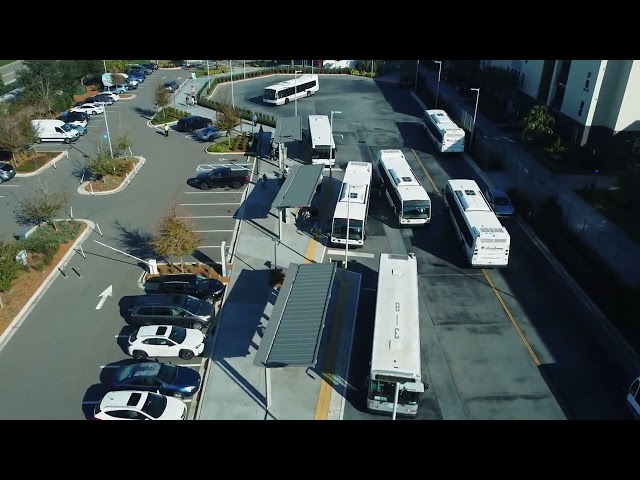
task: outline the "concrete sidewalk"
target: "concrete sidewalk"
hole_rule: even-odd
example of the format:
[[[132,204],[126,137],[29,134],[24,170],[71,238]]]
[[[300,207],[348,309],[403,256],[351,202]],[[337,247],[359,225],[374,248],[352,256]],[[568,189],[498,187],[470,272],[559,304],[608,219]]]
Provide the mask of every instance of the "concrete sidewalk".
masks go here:
[[[505,188],[515,187],[539,201],[550,195],[557,195],[570,228],[575,232],[623,279],[631,286],[640,286],[640,246],[630,238],[622,229],[598,212],[575,193],[575,189],[583,188],[591,176],[575,175],[553,175],[517,142],[503,140],[508,139],[509,133],[500,129],[479,112],[476,119],[476,125],[485,138],[491,138],[494,145],[498,145],[507,163],[506,171],[499,186]],[[445,99],[453,105],[450,114],[463,119],[473,118],[474,105],[469,105],[459,95],[456,89],[441,79],[438,98]],[[436,91],[438,72],[429,70],[420,64],[420,74],[425,80],[431,91]],[[615,178],[608,176],[598,177],[597,186],[605,188],[615,187]]]
[[[213,352],[210,358],[196,417],[201,420],[226,419],[305,419],[341,419],[346,376],[352,334],[343,334],[351,325],[340,319],[328,319],[323,334],[317,367],[312,369],[296,368],[271,369],[271,407],[266,411],[265,370],[252,364],[277,297],[277,291],[269,285],[270,268],[274,265],[285,269],[292,263],[322,263],[327,247],[311,237],[305,228],[300,229],[293,223],[282,223],[282,243],[278,245],[273,240],[278,234],[277,212],[270,207],[279,189],[278,180],[274,174],[278,167],[270,162],[257,160],[261,174],[266,171],[268,178],[266,190],[258,182],[249,185],[245,201],[239,215],[242,220],[237,237],[237,243],[232,260],[232,270],[228,292],[221,310],[218,327],[213,337]],[[340,302],[340,297],[353,298],[358,296],[345,285],[333,302]],[[325,205],[329,194],[325,194],[317,203]],[[326,365],[330,365],[332,375],[326,375]]]

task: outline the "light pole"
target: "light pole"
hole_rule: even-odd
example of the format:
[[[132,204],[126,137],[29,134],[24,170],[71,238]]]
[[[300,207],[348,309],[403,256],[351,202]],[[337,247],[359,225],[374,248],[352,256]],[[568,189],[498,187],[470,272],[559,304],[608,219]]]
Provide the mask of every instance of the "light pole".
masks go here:
[[[476,121],[477,112],[479,96],[480,89],[478,88],[472,88],[469,90],[474,91],[478,92],[477,93],[476,101],[475,106],[474,113],[473,122],[470,141],[469,144],[469,150],[470,150],[473,140],[475,131]]]
[[[414,86],[414,91],[417,91],[417,84],[419,69],[419,60],[417,60],[416,69],[415,81]]]
[[[347,225],[346,234],[345,255],[345,259],[343,267],[346,270],[348,266],[348,247],[350,235],[350,210],[351,188],[351,184],[348,184],[347,201]]]
[[[109,73],[107,71],[106,63],[106,60],[103,60],[104,70],[105,73]]]
[[[435,61],[433,62],[439,65],[438,78],[437,86],[435,103],[435,107],[433,108],[437,108],[439,93],[439,88],[440,84],[441,74],[442,61]]]
[[[297,69],[294,73],[294,91],[295,95],[294,96],[294,100],[295,116],[297,116],[298,115],[297,110],[297,75],[298,73],[302,73],[302,71],[298,70]]]
[[[207,77],[210,78],[209,67],[209,60],[206,60],[207,72]]]
[[[110,136],[107,118],[107,115],[106,104],[103,104],[105,121],[106,129],[106,134],[109,145],[110,154],[112,159],[113,159],[113,153]],[[106,62],[106,60],[103,60],[103,64],[105,69],[105,73],[107,73]]]
[[[233,83],[233,77],[232,60],[229,60],[230,70],[231,87],[232,107],[235,108],[234,96]]]
[[[333,149],[332,145],[333,141],[333,118],[334,114],[340,114],[343,112],[339,111],[331,111],[330,116],[330,126],[329,149],[329,166],[330,186],[332,189],[332,157]]]

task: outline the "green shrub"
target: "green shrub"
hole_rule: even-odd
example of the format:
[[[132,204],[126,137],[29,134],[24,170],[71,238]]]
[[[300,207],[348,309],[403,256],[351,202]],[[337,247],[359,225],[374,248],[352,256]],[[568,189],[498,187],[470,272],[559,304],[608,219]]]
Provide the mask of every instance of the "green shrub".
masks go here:
[[[227,142],[219,142],[221,143],[216,143],[211,145],[207,147],[207,151],[213,153],[222,153],[229,152],[230,148]]]

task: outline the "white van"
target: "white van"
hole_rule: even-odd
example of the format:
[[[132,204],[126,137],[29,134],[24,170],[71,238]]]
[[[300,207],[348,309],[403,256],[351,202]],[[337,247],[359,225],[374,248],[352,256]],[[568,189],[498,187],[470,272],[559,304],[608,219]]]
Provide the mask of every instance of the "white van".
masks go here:
[[[38,136],[37,143],[41,143],[43,141],[62,141],[67,144],[76,141],[79,137],[78,131],[74,129],[61,120],[53,119],[43,119],[41,120],[32,120],[32,125]]]

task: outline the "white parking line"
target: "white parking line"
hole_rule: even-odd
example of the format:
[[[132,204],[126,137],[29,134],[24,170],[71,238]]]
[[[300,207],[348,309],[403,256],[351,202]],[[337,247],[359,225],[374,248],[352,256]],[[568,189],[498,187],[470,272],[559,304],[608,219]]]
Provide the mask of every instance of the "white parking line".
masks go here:
[[[222,246],[220,245],[202,245],[197,247],[200,249],[205,248],[219,248]]]
[[[375,254],[358,252],[349,251],[349,256],[368,258],[375,258]],[[331,249],[327,250],[327,255],[345,255],[346,252],[343,250],[336,250]]]
[[[188,367],[198,368],[202,366],[202,361],[201,363],[195,364],[176,364],[177,366]]]
[[[213,229],[215,230],[195,230],[196,233],[205,233],[222,232],[232,232],[235,230],[217,230]]]
[[[163,80],[168,77],[164,76],[160,78],[162,79],[160,80]]]
[[[130,337],[130,334],[124,335],[125,334],[121,334],[113,336],[116,338],[126,338]]]
[[[0,198],[4,198],[5,197],[0,195]]]
[[[21,185],[10,184],[8,185],[1,185],[1,187],[5,187],[6,188],[10,187],[14,187],[16,188],[20,186]]]
[[[101,369],[119,368],[121,366],[117,365],[101,365],[100,368]]]
[[[190,403],[194,400],[191,398],[187,398],[189,399],[183,399],[181,400],[185,403]]]
[[[180,218],[197,219],[222,218],[233,218],[235,217],[231,215],[227,215],[225,216],[181,216],[176,218]]]
[[[234,203],[188,203],[184,203],[178,204],[181,206],[205,206],[226,205],[241,205],[241,203]]]

